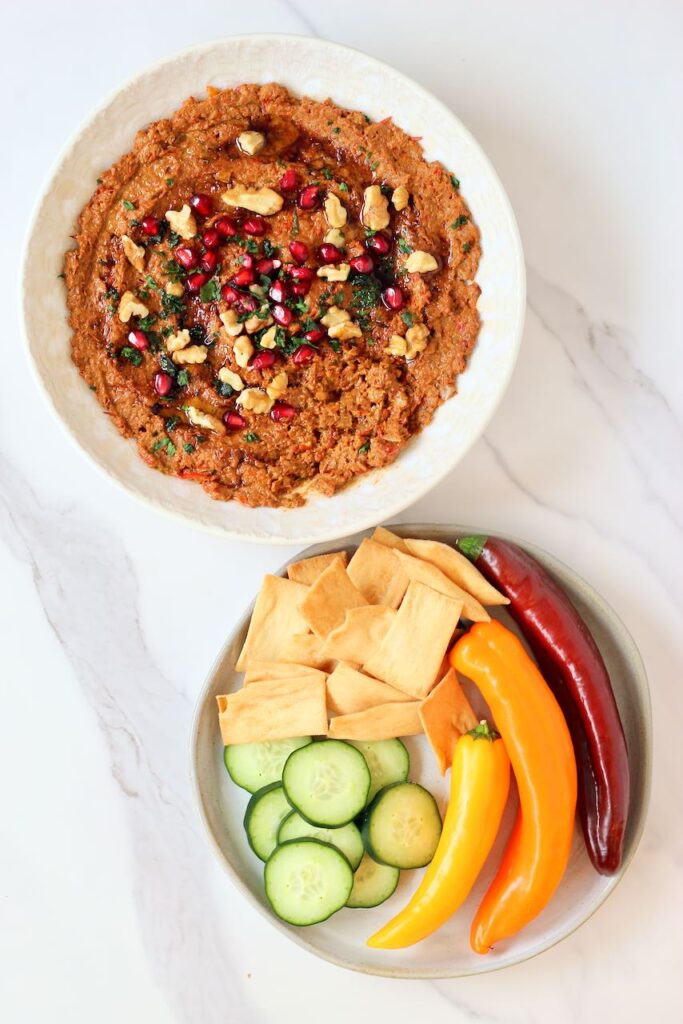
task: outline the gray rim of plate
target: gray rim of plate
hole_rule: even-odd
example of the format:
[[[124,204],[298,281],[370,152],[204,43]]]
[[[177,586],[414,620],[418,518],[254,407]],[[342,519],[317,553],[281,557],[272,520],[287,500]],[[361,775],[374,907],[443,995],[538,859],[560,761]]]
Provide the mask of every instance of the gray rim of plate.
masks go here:
[[[210,846],[237,889],[255,909],[286,937],[317,957],[339,966],[359,973],[393,978],[433,980],[493,973],[535,958],[570,936],[591,918],[614,891],[626,872],[638,848],[645,826],[651,790],[652,762],[652,717],[650,692],[644,663],[634,640],[619,616],[592,586],[565,563],[544,550],[517,537],[496,530],[444,524],[399,524],[386,527],[401,536],[416,536],[451,543],[455,537],[475,534],[496,537],[516,543],[554,570],[571,576],[587,602],[596,607],[610,620],[621,650],[632,669],[632,675],[640,703],[639,729],[644,755],[636,773],[632,772],[631,804],[624,859],[620,868],[591,908],[575,926],[540,949],[503,964],[488,966],[484,957],[480,969],[446,973],[426,968],[372,968],[322,952],[299,933],[290,929],[255,898],[219,845],[209,822],[199,779],[197,754],[201,724],[216,675],[235,636],[246,629],[253,610],[253,601],[238,620],[209,670],[195,707],[190,740],[190,777],[200,815]],[[338,549],[355,547],[373,530],[365,530],[351,536],[310,546],[273,571],[282,576],[290,562]]]

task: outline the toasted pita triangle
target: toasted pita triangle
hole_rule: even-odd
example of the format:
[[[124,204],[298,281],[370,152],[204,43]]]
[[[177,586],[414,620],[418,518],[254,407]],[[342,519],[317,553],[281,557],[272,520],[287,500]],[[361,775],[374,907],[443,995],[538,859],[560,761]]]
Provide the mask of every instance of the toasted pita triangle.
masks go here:
[[[445,543],[429,540],[405,538],[405,544],[409,553],[434,565],[439,569],[451,580],[483,605],[488,606],[504,605],[509,603],[509,599],[499,592],[462,553]]]
[[[389,628],[396,614],[392,609],[376,605],[368,605],[349,609],[345,615],[344,622],[328,634],[325,643],[326,650],[329,655],[341,661],[362,664],[380,644]]]
[[[380,526],[375,529],[371,539],[376,542],[391,548],[402,550],[409,553],[402,538],[382,526]]]
[[[310,586],[335,559],[341,559],[343,566],[347,565],[347,551],[338,551],[314,556],[288,564],[287,570],[288,578],[297,582]]]
[[[352,557],[347,570],[350,578],[355,586],[364,596],[368,604],[397,608],[403,597],[409,583],[409,579],[392,549],[382,543],[366,538],[361,543]]]
[[[305,664],[280,661],[275,662],[259,661],[261,662],[252,661],[245,674],[244,681],[245,686],[259,682],[293,678],[304,675],[318,675],[324,678],[326,673]]]
[[[218,697],[219,722],[224,745],[240,743],[261,742],[266,740],[327,734],[326,693],[324,679],[315,674],[296,678],[271,682],[254,683],[236,693]]]
[[[337,716],[331,720],[328,732],[330,738],[362,740],[380,740],[420,734],[422,730],[419,714],[420,701],[409,701],[401,703],[387,703],[351,714]]]
[[[462,602],[463,606],[463,616],[474,621],[490,621],[490,617],[482,605],[468,593],[449,579],[442,571],[432,564],[421,559],[397,550],[394,555],[400,562],[410,579],[420,581],[434,590],[452,597]]]
[[[293,634],[307,631],[307,625],[299,610],[299,604],[308,592],[308,588],[298,583],[272,575],[266,575],[256,600],[245,642],[236,664],[237,671],[244,671],[249,665],[250,661],[277,661],[284,645]]]
[[[422,703],[420,709],[420,718],[426,735],[434,752],[442,775],[451,766],[454,748],[459,738],[477,725],[478,720],[457,678],[455,670],[451,668]]]
[[[323,640],[332,629],[343,623],[346,611],[366,604],[366,600],[353,584],[341,559],[335,559],[323,572],[307,590],[299,607],[300,614],[313,632]]]
[[[393,702],[406,702],[411,700],[410,696],[384,683],[372,678],[344,663],[340,663],[327,679],[327,700],[328,712],[337,715],[346,715],[365,710],[372,707]]]
[[[336,662],[334,657],[329,654],[324,641],[311,632],[294,634],[283,646],[279,659],[280,661],[297,663],[326,672],[332,671]]]

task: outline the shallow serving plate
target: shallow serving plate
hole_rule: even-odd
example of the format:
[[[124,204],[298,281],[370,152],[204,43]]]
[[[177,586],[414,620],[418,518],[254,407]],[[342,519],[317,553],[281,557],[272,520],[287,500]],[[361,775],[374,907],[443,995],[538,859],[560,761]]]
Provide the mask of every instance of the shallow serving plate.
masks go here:
[[[297,929],[278,920],[268,908],[262,885],[262,866],[248,846],[242,825],[248,795],[229,780],[223,764],[223,747],[218,729],[215,696],[239,688],[243,677],[233,669],[246,632],[253,604],[236,626],[212,668],[198,702],[192,734],[191,768],[198,805],[213,849],[240,891],[273,925],[309,951],[340,966],[367,973],[393,977],[444,978],[488,972],[529,959],[562,940],[587,920],[613,891],[626,870],[638,844],[644,826],[650,787],[651,745],[651,717],[648,684],[642,660],[632,638],[614,612],[590,586],[567,567],[540,549],[524,544],[566,590],[594,634],[610,673],[627,739],[632,780],[632,800],[623,864],[619,874],[608,878],[597,874],[590,863],[577,825],[567,873],[549,906],[520,934],[484,957],[469,949],[469,925],[484,890],[493,875],[514,816],[514,805],[511,799],[496,846],[466,905],[439,931],[413,948],[394,952],[370,950],[365,940],[405,904],[423,871],[402,872],[397,892],[384,904],[372,910],[343,910],[321,925]],[[411,755],[411,779],[423,784],[434,793],[444,813],[448,782],[440,777],[424,736],[405,741]],[[453,544],[457,537],[485,531],[461,527],[403,525],[390,528],[403,536],[427,537]],[[351,553],[366,533],[320,545],[304,552],[308,555],[344,548]],[[478,711],[486,710],[466,680],[464,684]],[[509,615],[496,611],[495,616],[511,626]]]
[[[524,262],[518,232],[508,199],[488,159],[458,119],[426,90],[390,67],[357,51],[316,39],[277,35],[258,35],[224,39],[175,54],[130,80],[104,102],[66,147],[36,207],[23,258],[21,301],[28,351],[39,385],[57,418],[83,452],[106,475],[141,500],[180,519],[236,539],[277,543],[302,543],[324,540],[366,527],[398,513],[436,484],[462,457],[484,430],[509,382],[520,344],[525,306]],[[459,380],[459,395],[441,407],[429,428],[415,439],[391,467],[361,477],[332,499],[312,494],[304,508],[292,510],[255,509],[211,500],[197,484],[164,476],[146,466],[137,454],[133,442],[122,439],[71,362],[64,287],[58,278],[78,213],[94,190],[97,175],[131,147],[137,129],[172,112],[190,95],[203,95],[208,84],[224,87],[276,80],[296,92],[361,110],[378,120],[391,115],[409,134],[421,136],[427,158],[440,160],[459,175],[463,194],[482,233],[483,255],[479,271],[481,331],[466,373]]]

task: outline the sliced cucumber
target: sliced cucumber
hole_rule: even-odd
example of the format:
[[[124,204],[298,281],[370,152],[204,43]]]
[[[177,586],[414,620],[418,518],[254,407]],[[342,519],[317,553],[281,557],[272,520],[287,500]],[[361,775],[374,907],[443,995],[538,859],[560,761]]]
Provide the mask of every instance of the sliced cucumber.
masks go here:
[[[324,921],[346,904],[353,886],[353,873],[346,857],[332,845],[308,838],[290,840],[276,847],[266,863],[264,877],[266,895],[275,914],[290,925],[307,926]]]
[[[224,752],[224,762],[229,775],[237,785],[253,793],[265,786],[280,780],[285,762],[293,751],[311,743],[311,737],[265,741],[258,743],[239,744],[226,746]]]
[[[331,844],[341,851],[347,858],[353,870],[357,869],[364,854],[364,848],[362,838],[359,830],[355,824],[350,823],[339,828],[329,829],[310,824],[298,812],[292,811],[281,823],[277,838],[279,844],[292,839],[307,837]]]
[[[438,808],[432,795],[419,784],[407,782],[400,782],[386,787],[379,792],[368,808],[364,817],[362,833],[366,851],[380,863],[404,869],[423,867],[431,861],[439,841],[442,825]]]
[[[368,908],[378,906],[390,897],[394,892],[397,886],[400,873],[398,868],[378,863],[366,853],[365,853],[354,875],[353,887],[347,903],[348,908]]]
[[[306,821],[312,824],[329,828],[336,828],[351,822],[365,805],[370,784],[370,773],[365,759],[355,747],[341,740],[323,740],[294,751],[288,758],[282,774],[282,781],[288,800]]]
[[[291,807],[288,802],[281,783],[276,782],[262,788],[252,795],[247,806],[244,819],[244,826],[249,844],[256,855],[262,860],[266,861],[278,843],[278,833],[281,823],[291,812]]]
[[[408,751],[399,738],[374,741],[357,741],[349,740],[363,755],[369,767],[371,778],[371,783],[368,798],[369,804],[379,790],[393,783],[407,780],[410,767],[410,760]]]

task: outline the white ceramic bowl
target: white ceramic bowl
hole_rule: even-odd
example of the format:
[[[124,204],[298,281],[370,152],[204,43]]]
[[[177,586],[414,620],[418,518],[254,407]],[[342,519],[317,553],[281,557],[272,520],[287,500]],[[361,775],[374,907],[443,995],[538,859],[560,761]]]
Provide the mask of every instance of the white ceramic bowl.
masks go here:
[[[486,156],[456,117],[423,88],[390,67],[357,51],[316,39],[275,34],[237,37],[202,45],[170,57],[132,79],[102,104],[66,147],[38,203],[24,250],[21,303],[29,354],[41,389],[54,413],[78,446],[105,475],[151,506],[188,522],[240,540],[279,543],[300,543],[324,540],[366,527],[398,513],[436,484],[463,456],[483,431],[509,383],[520,343],[525,309],[525,276],[521,245],[510,203]],[[208,84],[226,87],[248,82],[278,81],[298,93],[321,99],[332,97],[339,105],[362,110],[377,121],[390,115],[408,133],[421,136],[426,157],[440,160],[459,175],[462,191],[482,234],[483,255],[479,269],[481,330],[466,372],[458,380],[459,395],[442,405],[429,428],[411,442],[392,466],[363,476],[333,498],[312,495],[303,508],[291,510],[255,509],[211,500],[197,484],[168,477],[145,466],[131,441],[124,440],[105,416],[70,359],[70,331],[67,325],[64,288],[58,277],[77,215],[95,188],[96,176],[130,148],[136,131],[149,122],[172,113],[188,95],[203,95]]]
[[[622,867],[617,875],[607,877],[597,874],[590,864],[578,824],[566,873],[549,906],[519,934],[484,957],[473,953],[469,946],[469,926],[477,906],[495,870],[514,817],[513,799],[509,803],[496,845],[467,902],[443,928],[416,946],[398,952],[370,950],[365,940],[404,905],[423,872],[402,872],[397,891],[386,903],[372,910],[343,910],[322,924],[307,928],[295,928],[278,920],[270,911],[263,891],[263,868],[247,844],[242,822],[248,795],[229,780],[223,764],[223,748],[217,722],[215,695],[232,691],[242,686],[242,676],[233,669],[243,642],[252,608],[247,609],[212,667],[197,706],[192,736],[191,765],[195,793],[212,847],[234,883],[250,903],[288,937],[316,955],[344,967],[370,974],[414,978],[443,978],[485,973],[530,959],[568,936],[591,916],[615,888],[630,863],[643,830],[650,790],[651,758],[651,716],[649,691],[643,663],[632,638],[611,608],[583,579],[545,552],[524,544],[565,589],[594,635],[610,673],[627,740],[631,778],[631,802]],[[440,777],[424,736],[405,740],[411,754],[411,779],[425,785],[436,797],[443,813],[447,800],[447,781]],[[391,528],[403,536],[429,537],[452,544],[458,536],[486,531],[462,527],[399,525]],[[306,555],[344,548],[352,554],[362,534],[312,548]],[[463,682],[478,713],[486,711],[470,683]],[[505,610],[493,609],[496,618],[515,628]]]

